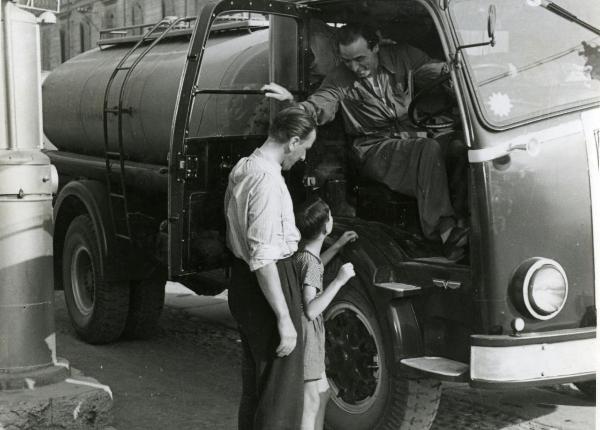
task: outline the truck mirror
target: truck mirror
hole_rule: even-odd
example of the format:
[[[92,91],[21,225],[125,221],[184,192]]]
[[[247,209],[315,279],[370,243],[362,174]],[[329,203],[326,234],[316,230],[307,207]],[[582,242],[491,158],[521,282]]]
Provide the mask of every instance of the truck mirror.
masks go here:
[[[496,14],[496,10],[495,5],[491,4],[488,10],[487,31],[490,40],[486,42],[478,43],[463,45],[458,46],[455,53],[454,58],[454,63],[457,64],[458,62],[458,55],[461,50],[468,48],[486,46],[495,46],[495,34]]]

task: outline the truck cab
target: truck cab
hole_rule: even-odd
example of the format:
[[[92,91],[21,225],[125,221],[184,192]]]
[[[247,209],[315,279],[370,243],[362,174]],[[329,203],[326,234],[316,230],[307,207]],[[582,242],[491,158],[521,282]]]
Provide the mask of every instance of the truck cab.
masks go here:
[[[55,204],[55,270],[65,292],[71,318],[79,334],[89,342],[111,342],[123,334],[147,335],[161,311],[164,280],[179,281],[200,293],[220,291],[226,284],[228,254],[223,244],[224,228],[222,201],[228,174],[234,163],[264,141],[269,120],[284,104],[266,99],[260,89],[268,81],[286,86],[300,102],[317,89],[325,75],[338,65],[335,30],[346,23],[366,20],[377,26],[385,44],[409,43],[447,65],[446,78],[427,88],[405,82],[412,95],[410,114],[413,125],[445,146],[453,200],[471,230],[467,256],[455,262],[442,257],[440,244],[425,240],[418,224],[416,200],[359,176],[341,117],[319,128],[317,140],[306,161],[285,177],[296,204],[316,193],[330,203],[335,221],[334,236],[352,228],[360,237],[326,267],[325,283],[343,262],[352,261],[358,275],[338,295],[325,314],[327,334],[327,374],[334,394],[327,411],[327,424],[334,429],[430,428],[439,403],[442,381],[463,382],[479,388],[506,388],[574,382],[589,393],[595,390],[596,287],[600,279],[600,181],[599,166],[600,82],[599,7],[591,2],[460,0],[377,0],[369,2],[318,0],[297,2],[233,1],[208,3],[197,17],[167,20],[141,36],[123,36],[123,29],[107,30],[99,48],[62,65],[44,83],[44,118],[46,135],[59,150],[48,152],[63,181]],[[65,84],[80,100],[79,104],[65,98]]]

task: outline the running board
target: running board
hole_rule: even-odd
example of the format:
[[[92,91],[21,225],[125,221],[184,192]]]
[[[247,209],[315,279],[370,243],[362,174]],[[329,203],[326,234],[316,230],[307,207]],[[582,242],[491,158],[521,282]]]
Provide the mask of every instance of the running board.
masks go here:
[[[424,356],[422,357],[409,358],[401,360],[401,363],[406,366],[419,371],[443,381],[460,382],[468,382],[470,377],[469,372],[469,365],[453,360],[441,357],[430,357]]]
[[[419,294],[421,293],[421,287],[414,285],[396,282],[382,282],[373,284],[377,287],[387,289],[395,292],[400,297],[406,297]]]

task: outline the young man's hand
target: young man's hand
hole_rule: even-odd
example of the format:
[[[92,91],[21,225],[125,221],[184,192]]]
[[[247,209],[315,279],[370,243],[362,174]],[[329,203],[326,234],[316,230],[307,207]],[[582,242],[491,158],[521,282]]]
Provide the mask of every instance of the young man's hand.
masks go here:
[[[358,237],[357,233],[353,231],[345,231],[340,237],[337,241],[337,244],[341,247],[345,246],[347,243],[356,241]]]
[[[269,83],[271,84],[264,85],[261,89],[261,91],[265,92],[265,96],[269,98],[273,98],[280,101],[293,101],[293,96],[287,89],[282,86],[275,83]]]
[[[280,337],[280,343],[276,349],[276,353],[279,357],[283,357],[289,355],[294,349],[296,345],[297,341],[297,333],[292,321],[290,317],[282,318],[278,320],[277,326]]]
[[[342,285],[346,284],[349,279],[355,276],[355,273],[354,268],[352,263],[345,263],[339,269],[335,279],[337,281]]]
[[[276,353],[280,358],[289,355],[294,349],[296,345],[297,333],[290,316],[288,306],[284,295],[282,289],[276,262],[273,261],[259,268],[255,271],[259,286],[264,296],[274,313],[277,320],[277,327],[280,338],[280,343],[276,349]]]

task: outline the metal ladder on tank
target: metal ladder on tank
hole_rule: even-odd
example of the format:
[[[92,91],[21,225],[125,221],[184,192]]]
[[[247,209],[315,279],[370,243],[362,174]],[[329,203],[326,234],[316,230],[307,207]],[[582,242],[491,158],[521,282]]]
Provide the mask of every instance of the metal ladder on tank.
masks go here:
[[[131,242],[132,236],[129,207],[126,190],[125,171],[125,155],[123,143],[123,113],[131,114],[131,109],[123,108],[123,100],[127,83],[134,69],[148,53],[152,49],[165,37],[170,30],[180,23],[192,21],[195,17],[172,19],[163,19],[148,30],[121,59],[113,71],[108,81],[105,91],[103,105],[103,125],[106,168],[105,173],[109,212],[115,237]],[[124,71],[126,73],[120,85],[118,102],[117,106],[109,107],[109,98],[114,81],[118,73]],[[109,144],[109,133],[108,122],[109,114],[117,115],[117,149],[112,149]],[[117,217],[115,213],[115,205],[121,210],[120,217],[121,222],[117,222]],[[124,65],[139,49],[140,51],[129,66]],[[115,190],[113,186],[113,179],[114,175],[118,176],[117,183],[119,187]],[[153,41],[141,51],[142,45],[151,40]],[[113,161],[118,161],[118,169],[114,168]],[[159,29],[163,30],[157,33]]]

